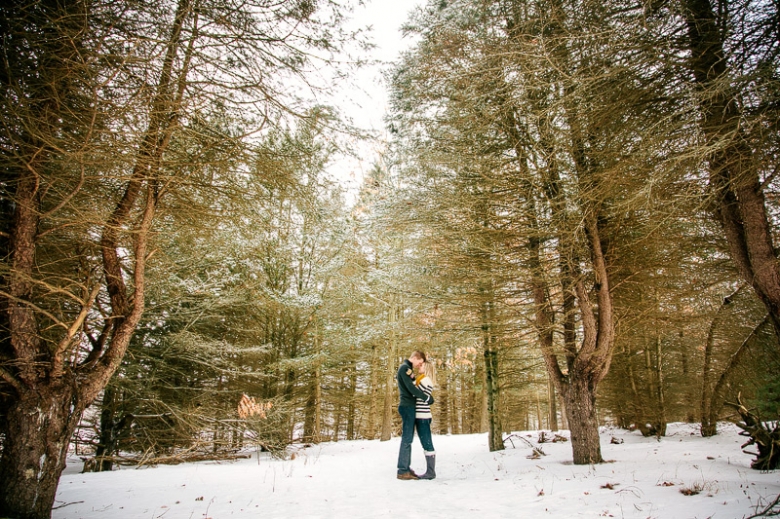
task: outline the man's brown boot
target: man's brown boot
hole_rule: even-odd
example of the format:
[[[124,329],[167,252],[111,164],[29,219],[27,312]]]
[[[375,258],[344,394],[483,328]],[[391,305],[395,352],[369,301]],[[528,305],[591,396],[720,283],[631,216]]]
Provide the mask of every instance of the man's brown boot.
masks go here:
[[[398,480],[415,480],[419,479],[417,475],[412,471],[411,471],[396,475]]]

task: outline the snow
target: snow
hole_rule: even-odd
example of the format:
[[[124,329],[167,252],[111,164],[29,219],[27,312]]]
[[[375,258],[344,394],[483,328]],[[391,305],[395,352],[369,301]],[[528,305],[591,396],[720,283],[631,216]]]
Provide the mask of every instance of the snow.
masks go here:
[[[742,438],[733,424],[721,424],[717,437],[701,438],[697,425],[679,423],[668,426],[668,435],[658,440],[620,429],[601,428],[602,455],[608,462],[593,466],[573,465],[570,441],[538,444],[538,432],[516,433],[542,449],[546,456],[531,460],[532,447],[517,438],[503,451],[489,453],[486,434],[434,436],[437,458],[437,479],[430,481],[402,481],[395,479],[399,437],[383,443],[377,440],[343,441],[290,449],[289,459],[274,459],[263,453],[235,462],[205,462],[137,469],[126,467],[112,472],[79,474],[80,462],[69,467],[61,479],[53,519],[134,518],[196,519],[255,518],[386,518],[409,517],[444,518],[595,517],[682,519],[737,519],[755,514],[780,494],[779,472],[764,473],[749,468],[751,457],[741,452]],[[425,464],[421,446],[415,438],[412,469],[423,473]],[[699,494],[687,495],[680,491],[700,489]]]

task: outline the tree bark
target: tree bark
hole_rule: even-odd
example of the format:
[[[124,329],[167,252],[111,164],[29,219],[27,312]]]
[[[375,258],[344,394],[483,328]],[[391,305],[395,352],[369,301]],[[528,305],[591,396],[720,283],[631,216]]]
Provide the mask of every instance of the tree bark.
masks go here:
[[[356,404],[357,376],[357,370],[354,361],[350,361],[348,369],[348,393],[347,397],[348,401],[347,418],[347,426],[346,437],[348,440],[352,440],[356,439]]]
[[[111,471],[113,468],[113,456],[116,450],[118,431],[118,424],[116,419],[118,398],[117,389],[110,384],[104,389],[101,407],[100,422],[99,442],[95,452],[95,463],[93,472]]]
[[[376,435],[377,411],[377,393],[378,379],[377,374],[380,370],[379,356],[378,353],[379,349],[374,343],[371,347],[370,375],[369,382],[369,389],[368,393],[369,399],[368,422],[366,428],[365,438],[374,439]]]
[[[314,350],[317,357],[309,385],[309,393],[304,413],[304,430],[303,432],[305,441],[316,443],[321,442],[321,422],[322,388],[321,374],[322,370],[320,357],[321,351],[318,322],[315,315],[314,332]]]
[[[449,363],[445,361],[442,365],[443,370],[439,372],[438,377],[440,385],[440,391],[438,392],[436,400],[439,411],[439,434],[447,434],[451,432],[451,395],[449,383],[450,374]]]
[[[742,105],[735,91],[730,86],[728,62],[725,51],[725,36],[720,28],[721,23],[709,0],[683,0],[682,5],[688,31],[688,44],[691,57],[688,63],[698,90],[699,107],[702,115],[700,123],[710,151],[707,154],[714,213],[723,230],[731,257],[742,279],[752,287],[767,309],[780,347],[780,265],[773,246],[772,226],[767,215],[765,195],[755,160],[742,124],[740,109]]]
[[[548,372],[547,372],[549,409],[548,416],[549,427],[552,432],[558,431],[559,429],[557,413],[558,415],[557,406],[557,397],[554,383]]]
[[[494,451],[503,450],[505,447],[503,440],[503,429],[500,412],[498,405],[499,398],[498,369],[498,355],[494,347],[490,338],[486,338],[487,342],[484,352],[487,404],[487,415],[489,424],[488,437],[489,451]]]
[[[8,410],[6,435],[0,467],[1,488],[3,493],[0,515],[17,519],[38,519],[50,517],[60,476],[66,465],[66,459],[69,442],[84,406],[75,393],[71,384],[65,381],[40,387],[37,391],[27,391]]]
[[[383,420],[380,441],[387,441],[391,439],[392,435],[393,411],[393,406],[396,389],[396,382],[395,378],[397,366],[395,364],[398,358],[396,338],[395,335],[396,311],[396,305],[392,304],[389,309],[389,323],[392,328],[391,332],[390,345],[388,349],[388,357],[385,384],[385,390],[383,410]]]
[[[596,412],[596,384],[588,375],[569,378],[569,383],[564,386],[563,394],[569,421],[574,464],[594,464],[603,462],[600,447],[600,441],[598,427],[598,418]]]
[[[484,375],[485,390],[487,402],[488,440],[489,449],[491,452],[504,449],[502,424],[499,406],[500,391],[499,384],[498,353],[496,349],[496,337],[493,328],[495,321],[493,291],[487,283],[481,292],[488,298],[481,305],[481,310],[483,345]]]

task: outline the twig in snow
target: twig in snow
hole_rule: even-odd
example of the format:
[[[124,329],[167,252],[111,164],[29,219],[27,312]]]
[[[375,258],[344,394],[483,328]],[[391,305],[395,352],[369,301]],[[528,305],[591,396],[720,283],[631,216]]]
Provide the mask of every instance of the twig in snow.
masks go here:
[[[58,509],[75,504],[82,504],[85,502],[83,501],[74,501],[76,502],[65,503],[61,505],[55,506],[51,509],[54,510]]]
[[[745,518],[746,519],[753,519],[759,517],[773,517],[780,516],[780,494],[763,510],[755,514]]]
[[[546,455],[541,448],[533,445],[530,441],[523,437],[517,434],[511,434],[503,440],[505,444],[508,440],[512,445],[514,449],[516,447],[512,438],[517,438],[521,440],[527,444],[533,451],[531,459],[537,459],[541,456],[545,456]]]

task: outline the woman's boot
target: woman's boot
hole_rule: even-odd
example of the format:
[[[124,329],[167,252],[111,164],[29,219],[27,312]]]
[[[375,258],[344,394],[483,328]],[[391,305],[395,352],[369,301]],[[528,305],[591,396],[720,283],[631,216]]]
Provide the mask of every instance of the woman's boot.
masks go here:
[[[436,458],[435,453],[425,453],[425,456],[427,468],[426,472],[424,474],[417,476],[421,479],[428,480],[436,478],[435,468],[435,464]]]

